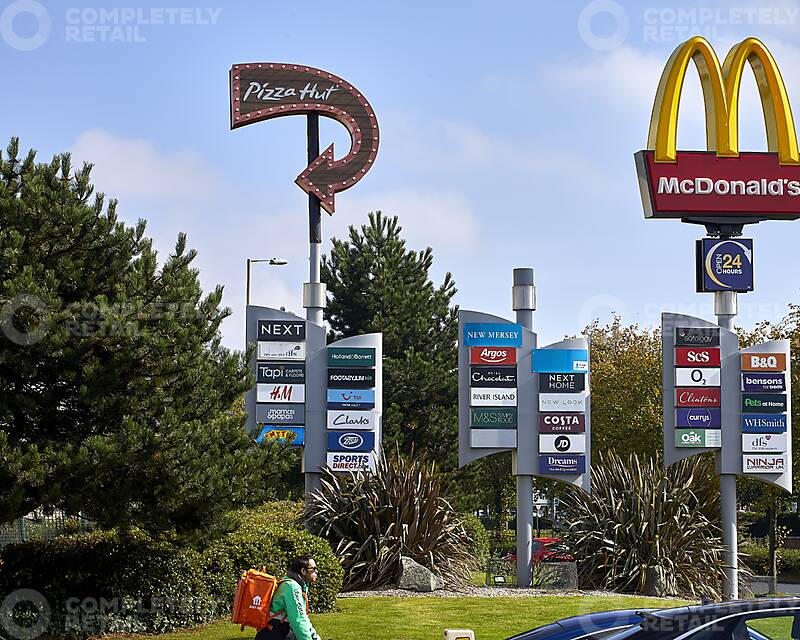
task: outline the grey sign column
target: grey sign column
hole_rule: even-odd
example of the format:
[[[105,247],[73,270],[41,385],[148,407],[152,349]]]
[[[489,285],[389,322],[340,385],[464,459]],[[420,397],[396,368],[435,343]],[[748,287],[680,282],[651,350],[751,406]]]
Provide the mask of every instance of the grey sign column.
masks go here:
[[[305,368],[303,388],[305,400],[301,403],[258,402],[258,383],[246,396],[247,425],[249,432],[255,436],[256,429],[273,424],[277,426],[288,425],[305,428],[304,468],[307,492],[319,485],[319,474],[315,456],[320,439],[325,438],[325,378],[327,365],[325,344],[326,340],[325,330],[320,326],[292,314],[271,308],[252,305],[246,307],[246,343],[257,347],[251,362],[252,370],[257,373],[257,363],[293,364],[302,363]],[[302,324],[304,336],[302,340],[290,334],[284,339],[276,340],[282,336],[272,335],[269,341],[259,340],[259,326],[266,321],[290,328]],[[313,465],[308,463],[309,452],[311,452]],[[291,414],[297,418],[286,417]]]
[[[533,474],[519,472],[518,464],[514,464],[517,469],[517,579],[518,586],[530,586],[532,578],[531,560],[533,536]],[[533,313],[536,307],[535,298],[534,271],[529,268],[516,268],[513,272],[512,303],[517,323],[531,332],[533,331]],[[533,443],[527,442],[531,434],[536,440],[531,429],[523,430],[518,429],[518,438],[517,449],[511,453],[515,462],[520,446],[524,450]],[[518,377],[518,415],[521,408],[520,402],[523,392],[520,386]]]

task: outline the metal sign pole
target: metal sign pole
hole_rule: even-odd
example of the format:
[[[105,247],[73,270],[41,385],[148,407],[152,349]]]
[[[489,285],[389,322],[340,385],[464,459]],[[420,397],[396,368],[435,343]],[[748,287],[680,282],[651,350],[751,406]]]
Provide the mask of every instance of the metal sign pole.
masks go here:
[[[723,591],[725,599],[730,600],[738,599],[738,556],[737,501],[736,475],[722,473],[720,477],[720,496],[723,542],[726,549],[725,565],[726,581]],[[732,291],[714,292],[714,300],[715,312],[719,326],[732,331],[733,327],[733,318],[737,315],[738,309],[737,293]]]
[[[326,300],[326,286],[321,281],[321,218],[320,199],[310,192],[308,196],[309,226],[309,282],[303,284],[303,305],[306,309],[307,315],[307,320],[319,326],[323,325],[323,311]],[[319,156],[319,114],[310,112],[307,116],[307,136],[308,160],[310,164]],[[304,458],[304,485],[306,498],[321,486],[321,475],[315,465],[309,465]],[[308,453],[306,448],[304,455]]]
[[[517,586],[531,587],[532,574],[531,561],[533,534],[533,475],[517,473],[517,508],[516,531],[517,571]],[[512,305],[516,315],[516,322],[529,330],[533,331],[533,313],[535,309],[535,293],[533,268],[515,268],[513,272]]]

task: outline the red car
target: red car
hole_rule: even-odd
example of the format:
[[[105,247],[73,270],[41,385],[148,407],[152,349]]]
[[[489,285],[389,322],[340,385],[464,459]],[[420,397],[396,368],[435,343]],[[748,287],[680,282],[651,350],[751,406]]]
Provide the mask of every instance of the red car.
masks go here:
[[[532,563],[547,562],[568,562],[574,559],[572,555],[564,551],[560,548],[561,544],[561,538],[534,538],[532,544]],[[503,559],[507,561],[516,561],[516,552],[511,550]]]

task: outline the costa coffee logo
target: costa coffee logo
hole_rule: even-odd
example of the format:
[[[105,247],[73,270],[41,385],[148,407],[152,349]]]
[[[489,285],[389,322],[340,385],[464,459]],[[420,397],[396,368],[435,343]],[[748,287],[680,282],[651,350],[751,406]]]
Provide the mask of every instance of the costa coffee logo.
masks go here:
[[[581,413],[539,413],[539,432],[548,434],[569,433],[581,433],[585,432],[585,415]]]
[[[510,347],[470,347],[470,364],[477,365],[512,365],[516,364],[516,348]]]
[[[679,407],[720,407],[721,403],[721,392],[720,388],[682,388],[680,387],[676,389],[676,405]]]

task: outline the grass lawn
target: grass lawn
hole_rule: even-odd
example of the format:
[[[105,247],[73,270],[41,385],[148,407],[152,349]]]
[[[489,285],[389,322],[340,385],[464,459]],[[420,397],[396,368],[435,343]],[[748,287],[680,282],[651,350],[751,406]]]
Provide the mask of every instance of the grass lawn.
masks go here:
[[[468,628],[475,630],[477,640],[502,640],[516,633],[567,617],[596,611],[631,608],[650,608],[679,606],[681,602],[674,600],[659,600],[622,596],[605,597],[573,596],[549,596],[532,598],[485,598],[475,597],[453,598],[404,598],[392,597],[348,598],[338,599],[339,611],[335,613],[312,615],[312,621],[323,640],[441,640],[444,628]],[[159,640],[251,640],[255,634],[250,628],[241,633],[237,627],[225,620],[204,627],[158,636]]]

